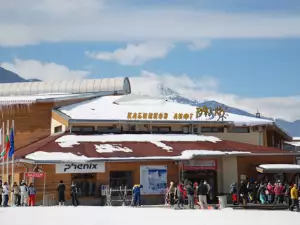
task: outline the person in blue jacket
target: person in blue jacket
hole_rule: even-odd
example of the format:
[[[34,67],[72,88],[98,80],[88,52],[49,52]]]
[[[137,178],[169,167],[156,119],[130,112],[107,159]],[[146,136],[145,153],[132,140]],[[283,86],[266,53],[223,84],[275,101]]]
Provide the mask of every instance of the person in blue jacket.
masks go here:
[[[135,184],[137,185],[134,185],[133,190],[132,188],[133,201],[132,205],[135,206],[140,206],[141,204],[141,188],[143,188],[143,185],[139,184]]]

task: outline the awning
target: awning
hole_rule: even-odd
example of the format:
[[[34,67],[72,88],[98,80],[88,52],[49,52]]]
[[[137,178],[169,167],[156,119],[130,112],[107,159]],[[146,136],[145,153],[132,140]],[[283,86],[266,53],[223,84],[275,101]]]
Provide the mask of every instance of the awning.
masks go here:
[[[292,164],[263,164],[257,167],[256,168],[257,172],[262,173],[300,173],[300,165]]]

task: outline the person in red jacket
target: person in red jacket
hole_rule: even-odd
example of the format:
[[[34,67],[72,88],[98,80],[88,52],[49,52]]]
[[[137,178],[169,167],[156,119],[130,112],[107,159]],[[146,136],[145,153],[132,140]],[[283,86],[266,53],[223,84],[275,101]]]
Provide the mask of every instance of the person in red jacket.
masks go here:
[[[278,204],[283,203],[284,189],[284,187],[281,182],[277,182],[279,183],[275,184],[274,190],[275,194],[275,199],[274,203]]]

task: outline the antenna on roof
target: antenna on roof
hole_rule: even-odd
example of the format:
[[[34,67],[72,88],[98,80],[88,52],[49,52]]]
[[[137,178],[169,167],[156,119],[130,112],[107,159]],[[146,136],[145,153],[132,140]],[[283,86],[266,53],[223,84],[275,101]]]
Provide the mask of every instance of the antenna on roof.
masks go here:
[[[257,108],[256,117],[257,118],[261,118],[261,114]]]

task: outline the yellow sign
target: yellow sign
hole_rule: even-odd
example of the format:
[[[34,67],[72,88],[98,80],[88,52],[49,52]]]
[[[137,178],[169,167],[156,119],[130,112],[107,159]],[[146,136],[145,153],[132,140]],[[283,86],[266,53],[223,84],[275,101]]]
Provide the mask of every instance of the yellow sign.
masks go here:
[[[127,119],[135,119],[133,120],[141,119],[158,120],[167,120],[169,119],[169,115],[168,113],[158,112],[153,113],[137,112],[128,112],[127,117]],[[181,120],[183,119],[188,120],[188,119],[192,120],[194,114],[192,113],[174,113],[173,118],[175,120]]]
[[[221,120],[223,121],[226,117],[225,110],[221,107],[217,107],[214,109],[205,107],[200,107],[196,108],[196,114],[192,113],[174,113],[172,117],[173,120],[192,120],[194,115],[196,115],[196,118],[199,118],[203,116],[210,118],[208,119],[213,119],[218,116],[218,121]],[[140,119],[149,120],[167,120],[172,118],[169,118],[169,114],[164,112],[156,112],[152,113],[148,112],[128,112],[127,117],[127,119],[134,120],[142,120]]]
[[[211,119],[214,119],[216,117],[218,118],[217,121],[221,120],[222,122],[225,118],[226,120],[226,115],[225,108],[219,106],[215,108],[209,108],[205,106],[201,107],[197,107],[196,110],[196,118],[199,118],[203,116],[208,117]]]

